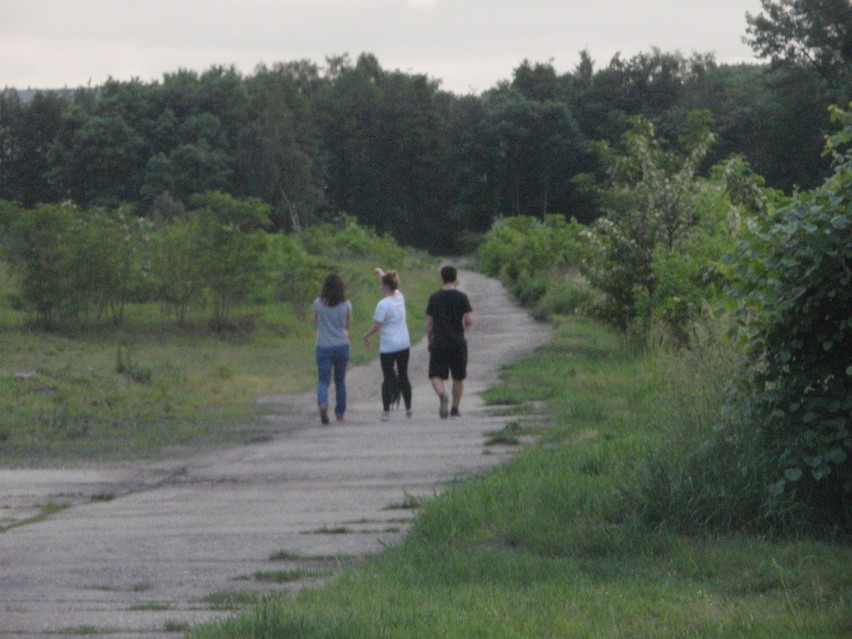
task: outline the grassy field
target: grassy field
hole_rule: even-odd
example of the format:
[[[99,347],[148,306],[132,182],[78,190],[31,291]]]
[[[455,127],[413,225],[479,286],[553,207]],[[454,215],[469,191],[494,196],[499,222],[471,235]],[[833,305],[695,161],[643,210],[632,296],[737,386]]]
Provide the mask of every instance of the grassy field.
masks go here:
[[[191,450],[264,438],[268,424],[254,400],[259,396],[309,391],[315,384],[312,314],[301,317],[289,304],[256,305],[239,310],[229,331],[213,331],[208,324],[209,310],[196,308],[185,327],[179,327],[154,304],[130,306],[124,325],[116,328],[107,320],[90,319],[85,328],[64,327],[50,334],[28,326],[25,317],[0,303],[0,465],[10,466],[86,463],[93,460],[145,459],[179,454]],[[409,324],[413,339],[420,339],[424,330],[423,314],[428,296],[439,284],[437,261],[413,252],[400,267],[410,316]],[[371,323],[372,312],[381,294],[370,263],[352,260],[341,269],[348,282],[354,309],[353,335],[361,335]],[[376,350],[366,351],[358,340],[353,340],[352,363],[362,363],[376,356]]]
[[[847,542],[804,538],[772,538],[734,533],[686,535],[646,521],[648,493],[644,487],[655,459],[687,430],[710,429],[723,369],[711,357],[683,359],[667,353],[639,351],[596,323],[573,319],[563,321],[552,344],[533,357],[507,369],[502,384],[488,394],[497,411],[515,415],[508,436],[537,435],[513,461],[484,477],[463,482],[424,504],[405,543],[344,574],[327,588],[304,590],[294,597],[269,597],[250,610],[223,623],[193,630],[192,639],[255,638],[410,638],[649,637],[838,638],[852,636],[852,549]]]

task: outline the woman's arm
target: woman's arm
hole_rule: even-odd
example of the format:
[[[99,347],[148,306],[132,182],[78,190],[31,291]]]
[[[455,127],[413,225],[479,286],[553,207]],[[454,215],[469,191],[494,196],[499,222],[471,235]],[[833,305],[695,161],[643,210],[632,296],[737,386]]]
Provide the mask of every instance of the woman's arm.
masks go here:
[[[375,320],[371,327],[364,335],[364,343],[366,347],[370,348],[370,336],[381,330],[382,323]]]

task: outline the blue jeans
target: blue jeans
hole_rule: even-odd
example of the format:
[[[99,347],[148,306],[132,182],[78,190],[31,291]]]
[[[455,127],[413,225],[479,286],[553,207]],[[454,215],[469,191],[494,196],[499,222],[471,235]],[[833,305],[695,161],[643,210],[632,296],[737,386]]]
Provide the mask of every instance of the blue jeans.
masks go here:
[[[349,344],[339,346],[327,347],[316,347],[316,358],[318,373],[317,396],[318,405],[328,405],[329,388],[333,369],[336,397],[335,414],[338,418],[346,413],[347,396],[345,380],[345,373],[349,358]]]

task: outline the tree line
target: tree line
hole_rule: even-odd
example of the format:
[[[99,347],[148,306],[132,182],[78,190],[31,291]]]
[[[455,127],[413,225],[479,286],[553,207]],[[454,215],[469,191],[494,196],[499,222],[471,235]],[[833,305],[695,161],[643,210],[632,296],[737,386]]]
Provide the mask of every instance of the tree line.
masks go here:
[[[230,67],[213,67],[201,73],[181,69],[152,82],[109,80],[102,86],[67,93],[43,91],[24,101],[14,89],[0,93],[0,198],[26,206],[71,201],[81,207],[129,205],[136,216],[175,215],[185,210],[194,194],[220,190],[239,198],[255,197],[267,205],[272,228],[292,229],[348,215],[380,232],[391,232],[399,242],[438,251],[459,250],[459,232],[482,233],[500,216],[561,214],[589,223],[600,215],[599,203],[585,190],[582,175],[601,175],[607,170],[589,144],[598,141],[618,145],[637,114],[654,122],[658,136],[683,146],[692,112],[703,111],[716,137],[702,164],[704,169],[733,154],[743,156],[768,185],[787,192],[817,186],[829,165],[818,153],[829,128],[827,106],[848,97],[848,89],[802,65],[717,65],[712,55],[668,53],[656,49],[627,58],[617,55],[599,70],[585,51],[573,71],[559,75],[550,63],[522,62],[507,80],[480,95],[457,95],[441,90],[439,82],[426,76],[383,69],[374,55],[329,57],[323,66],[304,60],[259,67],[247,76]]]

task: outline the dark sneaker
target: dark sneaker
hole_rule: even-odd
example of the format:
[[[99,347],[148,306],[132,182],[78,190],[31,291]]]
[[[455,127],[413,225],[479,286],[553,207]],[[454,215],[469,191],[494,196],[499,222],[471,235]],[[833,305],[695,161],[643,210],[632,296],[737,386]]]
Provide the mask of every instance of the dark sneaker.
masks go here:
[[[330,423],[327,406],[320,406],[319,410],[320,414],[321,424],[328,424]]]
[[[460,417],[460,415],[459,411],[457,407],[452,407],[450,413],[450,417]]]
[[[439,415],[441,419],[446,419],[448,416],[448,398],[446,394],[440,395],[440,400]]]

